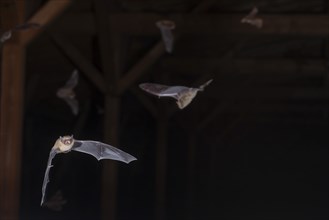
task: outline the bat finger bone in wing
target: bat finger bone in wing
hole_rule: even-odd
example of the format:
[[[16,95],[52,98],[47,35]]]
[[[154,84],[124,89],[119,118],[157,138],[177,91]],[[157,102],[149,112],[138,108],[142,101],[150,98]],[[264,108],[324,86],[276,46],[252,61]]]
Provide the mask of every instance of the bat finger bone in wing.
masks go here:
[[[52,161],[56,154],[61,153],[67,153],[73,150],[84,153],[89,154],[93,156],[98,160],[105,159],[110,159],[120,161],[125,163],[129,163],[132,161],[137,160],[135,157],[125,152],[110,145],[101,142],[88,140],[77,140],[73,138],[73,135],[69,136],[59,137],[52,148],[49,155],[47,167],[45,172],[43,184],[42,188],[42,192],[41,205],[43,205],[45,201],[46,189],[47,185],[49,181],[49,173],[52,166]]]

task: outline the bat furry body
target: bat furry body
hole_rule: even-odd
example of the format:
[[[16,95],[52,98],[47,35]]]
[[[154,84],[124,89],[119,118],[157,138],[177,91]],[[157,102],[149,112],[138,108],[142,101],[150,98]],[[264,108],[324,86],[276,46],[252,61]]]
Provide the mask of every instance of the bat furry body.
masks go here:
[[[61,153],[67,153],[73,150],[92,155],[98,160],[106,159],[110,159],[124,162],[129,163],[137,159],[131,155],[121,150],[107,144],[101,142],[85,140],[77,140],[72,137],[74,136],[65,136],[57,139],[49,154],[48,162],[46,170],[42,187],[42,191],[41,206],[44,204],[45,200],[46,188],[49,181],[49,173],[52,166],[52,161],[56,154]]]
[[[212,79],[202,85],[198,88],[191,88],[183,86],[168,86],[159,84],[151,83],[144,83],[139,85],[141,89],[151,94],[155,95],[159,97],[171,97],[176,99],[178,107],[181,109],[185,108],[186,106],[190,104],[193,99],[197,94],[197,92],[205,90],[203,89],[212,82]]]

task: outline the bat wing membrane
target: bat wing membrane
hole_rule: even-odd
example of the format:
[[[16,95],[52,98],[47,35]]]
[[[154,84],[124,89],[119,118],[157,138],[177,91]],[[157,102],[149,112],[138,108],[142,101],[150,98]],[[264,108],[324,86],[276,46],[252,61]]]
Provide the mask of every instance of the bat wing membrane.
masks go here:
[[[64,98],[65,102],[69,105],[71,109],[73,114],[76,115],[78,114],[79,110],[79,105],[78,101],[74,98],[73,99],[71,98]]]
[[[41,205],[40,203],[41,207],[43,205],[45,200],[46,188],[49,181],[49,175],[50,169],[52,166],[52,161],[56,154],[57,154],[57,150],[52,148],[49,155],[48,162],[44,177],[42,188],[42,192]]]
[[[129,154],[121,150],[110,145],[95,141],[85,141],[75,140],[75,143],[71,150],[73,150],[89,154],[93,156],[98,160],[106,159],[110,159],[120,161],[126,163],[130,163],[131,161],[136,160],[136,158]]]
[[[64,87],[65,88],[71,88],[71,89],[77,86],[79,78],[78,70],[76,68],[72,73],[71,77],[66,83]]]
[[[179,94],[183,92],[189,88],[182,86],[168,86],[159,84],[151,83],[142,83],[144,84],[140,84],[140,88],[147,92],[160,97],[172,97],[176,99],[178,99],[179,98]]]

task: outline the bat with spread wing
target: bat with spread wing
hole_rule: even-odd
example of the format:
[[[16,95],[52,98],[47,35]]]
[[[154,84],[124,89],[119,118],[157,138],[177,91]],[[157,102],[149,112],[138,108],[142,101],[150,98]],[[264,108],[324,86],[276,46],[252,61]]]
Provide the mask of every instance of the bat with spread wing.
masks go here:
[[[135,157],[121,150],[107,144],[101,142],[88,140],[77,140],[72,137],[74,136],[66,136],[62,137],[59,137],[56,141],[50,152],[49,156],[42,187],[42,191],[41,206],[44,204],[45,200],[46,188],[49,181],[49,173],[52,166],[52,161],[56,154],[61,153],[67,153],[73,150],[92,155],[98,160],[106,159],[110,159],[124,162],[125,163],[129,163],[132,161],[137,160]]]
[[[243,19],[242,17],[241,23],[247,23],[254,26],[258,28],[261,28],[263,25],[263,19],[256,17],[256,16],[258,13],[258,8],[256,7],[254,7],[250,13],[246,16]]]
[[[178,107],[181,109],[185,108],[186,106],[190,104],[193,99],[197,94],[197,92],[201,91],[212,82],[212,79],[202,85],[198,88],[191,88],[183,86],[170,86],[152,83],[144,83],[139,85],[140,88],[149,93],[155,95],[159,97],[171,97],[176,99]]]
[[[77,86],[79,78],[78,70],[75,69],[72,74],[70,78],[63,87],[59,88],[57,91],[57,97],[61,98],[62,99],[68,104],[71,109],[73,114],[76,115],[78,114],[79,110],[79,105],[78,101],[75,97],[76,94],[75,93],[74,88]]]

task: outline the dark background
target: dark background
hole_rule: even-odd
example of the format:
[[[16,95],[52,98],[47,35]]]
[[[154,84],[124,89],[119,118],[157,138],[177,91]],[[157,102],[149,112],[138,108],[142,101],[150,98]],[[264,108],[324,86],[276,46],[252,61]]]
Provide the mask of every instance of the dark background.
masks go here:
[[[328,219],[328,71],[329,35],[293,34],[272,33],[264,35],[258,33],[256,28],[236,21],[231,21],[233,27],[250,27],[250,33],[234,34],[203,34],[198,32],[182,34],[175,44],[173,54],[164,53],[121,97],[118,132],[119,148],[139,158],[128,165],[116,161],[118,172],[117,219],[155,219],[156,199],[158,193],[156,183],[158,142],[165,141],[167,154],[166,159],[165,200],[166,219]],[[21,220],[50,219],[100,219],[102,211],[100,201],[103,161],[99,162],[89,155],[73,152],[57,155],[53,162],[48,187],[48,197],[60,189],[67,202],[60,213],[40,206],[41,188],[49,152],[58,136],[73,134],[76,139],[104,140],[104,97],[86,77],[81,69],[79,85],[75,89],[80,108],[79,116],[74,116],[64,101],[56,97],[56,90],[65,84],[75,66],[53,40],[52,33],[61,34],[101,71],[100,53],[93,19],[81,20],[85,14],[94,15],[93,1],[77,1],[56,21],[46,28],[44,33],[29,46],[27,53],[21,198]],[[215,1],[203,14],[222,14],[247,15],[254,5],[259,7],[260,15],[328,15],[328,1],[287,0],[283,1],[237,1]],[[106,1],[108,13],[155,13],[167,19],[171,14],[190,13],[201,1],[145,1]],[[165,98],[159,99],[139,90],[138,83],[153,82],[170,85],[198,86],[210,78],[215,79],[203,92],[198,94],[191,104],[183,110],[178,110],[173,99]],[[122,76],[161,38],[160,33],[153,30],[151,34],[119,34],[121,59],[119,65]],[[165,138],[159,140],[158,127],[159,119],[153,116],[141,100],[151,103],[167,123]],[[32,1],[29,5],[30,15],[43,5],[44,1]],[[254,65],[244,65],[241,61],[247,60]],[[272,25],[271,21],[264,20],[264,25]],[[277,60],[288,61],[278,65]]]

